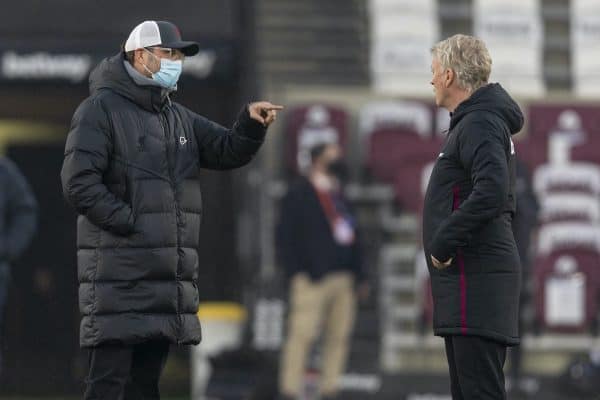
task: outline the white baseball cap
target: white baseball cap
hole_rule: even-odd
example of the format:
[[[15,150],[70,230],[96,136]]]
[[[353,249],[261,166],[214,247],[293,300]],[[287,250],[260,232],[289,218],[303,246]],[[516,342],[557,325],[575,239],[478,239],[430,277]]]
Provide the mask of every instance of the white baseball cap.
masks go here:
[[[127,52],[147,47],[158,46],[166,48],[172,48],[181,50],[187,56],[193,56],[199,52],[199,46],[197,42],[189,41],[183,41],[179,29],[173,23],[166,21],[144,21],[135,27],[131,32],[124,46],[124,50]]]

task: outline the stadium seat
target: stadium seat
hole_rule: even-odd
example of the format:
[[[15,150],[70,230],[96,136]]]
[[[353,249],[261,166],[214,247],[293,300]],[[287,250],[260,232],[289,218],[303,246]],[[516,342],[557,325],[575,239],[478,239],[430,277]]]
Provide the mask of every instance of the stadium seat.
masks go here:
[[[547,195],[554,192],[580,192],[600,196],[600,166],[593,163],[575,162],[566,164],[544,164],[536,168],[533,175],[533,185],[538,198],[542,198]]]
[[[347,112],[339,106],[320,104],[314,104],[310,105],[301,105],[293,108],[286,113],[287,117],[285,128],[285,157],[284,164],[289,171],[298,171],[299,163],[307,166],[309,159],[309,148],[319,143],[328,142],[338,142],[344,149],[348,142],[348,120],[349,116]]]
[[[588,135],[585,143],[571,147],[571,160],[576,161],[590,162],[595,164],[600,165],[600,137],[599,133],[596,129]],[[600,112],[600,107],[597,111]]]
[[[539,228],[536,254],[539,256],[544,256],[557,251],[578,249],[590,251],[600,252],[600,226],[583,222],[572,222],[559,222],[543,225]]]
[[[405,101],[395,100],[393,101],[379,101],[368,103],[362,107],[359,117],[359,131],[362,141],[372,133],[381,129],[395,129],[413,132],[423,138],[427,138],[431,137],[433,130],[432,126],[433,122],[431,106],[423,103],[414,101]]]
[[[540,222],[544,224],[563,221],[574,221],[587,222],[593,224],[597,224],[600,220],[600,201],[597,196],[584,193],[569,192],[563,193],[551,193],[541,197],[539,200],[540,206]]]
[[[535,323],[537,327],[547,331],[558,332],[582,333],[590,329],[595,329],[598,307],[597,297],[600,278],[600,254],[594,250],[578,248],[564,249],[537,258],[534,264]]]
[[[382,181],[390,183],[394,183],[399,173],[405,168],[409,167],[418,170],[422,169],[425,165],[435,159],[439,153],[442,141],[438,138],[432,138],[424,139],[413,132],[393,129],[382,129],[372,133],[369,138],[367,161],[367,165],[373,176]],[[417,193],[419,189],[418,183],[414,190]]]
[[[588,105],[556,104],[531,104],[528,109],[529,136],[534,137],[546,137],[553,132],[560,130],[566,130],[575,131],[580,130],[584,132],[595,132],[600,124],[600,107]]]
[[[419,164],[400,168],[394,183],[394,189],[397,201],[403,210],[409,211],[421,215],[422,211],[425,193],[433,165],[433,161],[423,165]]]
[[[533,137],[530,135],[525,138],[514,140],[516,154],[527,166],[529,170],[534,171],[539,166],[548,162],[547,149],[547,141],[545,137]]]
[[[600,107],[596,106],[555,105],[531,105],[528,110],[529,120],[528,137],[517,145],[517,150],[527,156],[522,159],[532,168],[548,161],[548,143],[551,135],[564,135],[573,139],[570,155],[570,161],[590,162],[600,164],[600,154],[597,150],[600,145],[600,138],[597,134],[597,128],[600,124]]]
[[[406,211],[417,212],[422,206],[423,200],[423,196],[421,192],[421,176],[423,167],[419,164],[415,165],[409,165],[398,169],[398,171],[395,178],[394,187],[396,198],[402,210]]]

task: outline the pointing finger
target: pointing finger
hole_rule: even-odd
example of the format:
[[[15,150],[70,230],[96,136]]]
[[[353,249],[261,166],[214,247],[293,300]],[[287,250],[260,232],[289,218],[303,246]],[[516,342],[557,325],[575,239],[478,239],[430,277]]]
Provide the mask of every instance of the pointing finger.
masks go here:
[[[283,110],[284,108],[284,106],[278,105],[274,105],[270,104],[269,106],[264,107],[265,109],[270,110]]]

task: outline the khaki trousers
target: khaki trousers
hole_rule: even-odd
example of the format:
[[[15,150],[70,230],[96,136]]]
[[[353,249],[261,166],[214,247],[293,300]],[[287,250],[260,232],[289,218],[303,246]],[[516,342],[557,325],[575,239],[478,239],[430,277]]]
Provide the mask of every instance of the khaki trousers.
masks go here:
[[[300,395],[308,356],[314,341],[320,332],[324,333],[323,355],[321,368],[320,393],[327,395],[331,395],[337,392],[339,378],[345,367],[348,350],[348,343],[354,321],[356,303],[353,278],[352,274],[348,272],[336,272],[327,275],[319,281],[311,281],[307,274],[301,273],[294,276],[291,281],[290,304],[287,339],[283,349],[279,380],[281,393],[291,397],[296,397]]]

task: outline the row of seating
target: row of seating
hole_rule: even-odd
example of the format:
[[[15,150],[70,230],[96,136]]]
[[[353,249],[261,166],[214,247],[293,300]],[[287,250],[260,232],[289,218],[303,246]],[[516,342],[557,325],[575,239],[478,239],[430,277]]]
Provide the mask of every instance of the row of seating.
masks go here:
[[[334,141],[349,149],[351,143],[358,154],[362,170],[373,180],[394,185],[400,205],[412,211],[417,211],[418,197],[413,196],[420,191],[420,174],[437,156],[443,143],[450,116],[445,110],[437,109],[431,104],[415,101],[379,101],[367,104],[359,111],[355,124],[347,111],[339,106],[319,104],[296,106],[287,113],[286,132],[285,166],[290,172],[305,169],[309,162],[309,149],[317,143],[325,141]],[[568,160],[600,164],[600,134],[595,134],[600,127],[600,106],[532,105],[528,107],[528,135],[520,141],[518,135],[515,143],[517,155],[532,170],[547,164],[550,160],[549,149],[552,138],[556,136],[564,137],[569,143]],[[576,178],[587,174],[583,167],[569,173]],[[350,138],[351,122],[356,128],[356,139]]]
[[[524,288],[532,287],[533,328],[538,332],[581,333],[592,331],[598,333],[600,318],[600,164],[586,163],[543,164],[536,168],[533,174],[532,185],[539,203],[538,225],[535,234],[536,240],[532,250],[532,266],[522,266],[531,269],[531,284],[524,282]],[[422,312],[425,321],[431,321],[433,310],[430,284],[427,280],[418,280],[417,296],[421,298]],[[422,195],[430,174],[431,164],[422,170],[418,203],[416,210],[422,202]],[[416,268],[423,269],[422,259]],[[399,197],[404,195],[399,191]]]
[[[531,278],[532,284],[533,327],[536,332],[574,333],[597,332],[600,309],[600,226],[584,223],[560,222],[547,225],[540,229],[539,238],[533,261]],[[417,272],[416,287],[418,302],[422,306],[421,314],[425,323],[431,324],[433,313],[433,305],[430,281],[427,275],[423,275],[424,261],[421,250],[416,264]],[[522,282],[525,289],[529,286],[527,282]]]
[[[589,221],[569,222],[555,222],[542,225],[539,231],[537,248],[533,266],[533,287],[535,310],[535,326],[539,329],[557,332],[584,332],[596,327],[600,307],[600,225]]]
[[[534,324],[541,329],[562,332],[582,332],[596,325],[600,308],[600,145],[600,107],[587,106],[533,105],[528,108],[528,136],[516,142],[517,155],[532,170],[532,185],[540,204],[539,225],[531,263],[533,294]],[[321,105],[301,106],[289,111],[286,129],[286,164],[291,171],[301,169],[308,165],[308,149],[317,142],[336,141],[347,148],[352,143],[358,150],[362,166],[374,180],[393,185],[397,199],[404,209],[419,214],[423,203],[423,196],[433,164],[442,145],[449,118],[445,111],[436,111],[431,104],[406,101],[376,102],[364,107],[358,114],[356,138],[350,138],[350,115],[340,107]],[[417,280],[424,314],[431,319],[432,307],[429,281]]]
[[[600,306],[600,165],[588,162],[563,162],[543,164],[536,168],[533,175],[533,186],[540,205],[538,237],[533,266],[534,324],[535,329],[557,332],[580,332],[593,331],[597,334]]]

